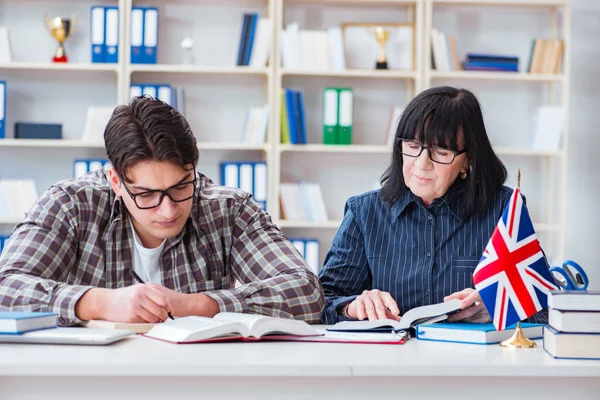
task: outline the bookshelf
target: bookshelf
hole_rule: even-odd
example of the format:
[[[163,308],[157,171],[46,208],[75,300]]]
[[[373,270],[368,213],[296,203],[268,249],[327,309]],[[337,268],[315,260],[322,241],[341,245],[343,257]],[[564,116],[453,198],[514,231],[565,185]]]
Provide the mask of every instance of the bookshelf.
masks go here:
[[[481,100],[490,136],[498,154],[507,164],[512,175],[515,165],[523,169],[523,188],[531,208],[542,210],[532,216],[546,251],[559,258],[564,254],[565,186],[567,153],[570,64],[570,8],[567,1],[519,0],[303,0],[169,0],[84,0],[75,3],[65,0],[45,4],[7,0],[0,4],[0,26],[8,26],[13,48],[13,64],[0,65],[0,79],[8,82],[7,139],[0,140],[0,158],[8,160],[0,165],[0,179],[35,179],[40,194],[52,183],[71,176],[74,158],[104,158],[103,144],[80,141],[87,106],[111,106],[128,102],[130,84],[153,82],[185,87],[186,116],[197,138],[201,157],[198,169],[218,182],[220,161],[267,161],[269,178],[268,211],[288,237],[314,237],[321,241],[321,262],[343,217],[345,199],[374,188],[390,161],[392,151],[384,143],[391,106],[405,106],[415,94],[433,85],[448,84],[470,88]],[[326,29],[347,22],[414,22],[414,69],[406,70],[347,69],[343,71],[283,69],[280,51],[271,52],[267,68],[235,66],[242,13],[254,11],[271,18],[274,30],[271,42],[274,50],[281,46],[280,28],[297,21],[301,29]],[[459,50],[480,50],[495,35],[507,34],[523,64],[527,60],[531,37],[546,35],[563,37],[566,49],[561,74],[543,74],[466,71],[439,71],[431,69],[429,32],[441,17],[440,29],[457,34]],[[566,117],[563,144],[559,151],[539,151],[528,148],[523,140],[512,141],[496,133],[507,131],[504,119],[519,121],[515,136],[531,135],[531,111],[538,102],[563,105]],[[327,86],[350,87],[355,91],[353,145],[322,145],[322,89]],[[327,222],[288,221],[280,218],[278,193],[280,182],[311,181],[321,184],[329,217]],[[119,64],[90,64],[89,13],[92,5],[118,5],[120,11]],[[159,47],[157,64],[129,64],[130,31],[128,23],[133,5],[159,7]],[[286,87],[301,89],[305,96],[308,145],[280,144],[280,89]],[[48,62],[57,43],[43,30],[43,12],[60,15],[78,14],[78,30],[65,44],[71,62],[63,65]],[[239,143],[247,107],[267,103],[271,109],[266,143],[262,146]],[[63,141],[10,139],[15,121],[63,122]],[[196,64],[182,65],[179,44],[183,36],[193,38]],[[531,99],[511,105],[514,92],[531,93]],[[7,234],[17,221],[0,221],[0,234]],[[504,110],[491,109],[496,97],[512,106]],[[459,16],[464,23],[466,9],[471,23],[457,24]],[[53,157],[40,169],[39,159],[47,160],[50,153]],[[507,183],[514,185],[513,175]]]

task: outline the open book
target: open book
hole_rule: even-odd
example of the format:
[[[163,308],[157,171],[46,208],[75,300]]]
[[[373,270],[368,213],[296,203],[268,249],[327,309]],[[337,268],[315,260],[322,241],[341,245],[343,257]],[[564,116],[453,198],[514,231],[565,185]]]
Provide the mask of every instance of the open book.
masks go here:
[[[247,314],[223,312],[216,315],[212,318],[193,316],[180,318],[162,323],[155,326],[144,336],[175,343],[192,343],[231,340],[255,341],[269,335],[277,335],[282,339],[285,335],[296,336],[306,336],[321,335],[304,321]]]
[[[419,324],[434,323],[446,319],[448,315],[460,310],[461,299],[453,299],[445,302],[413,308],[402,315],[401,320],[397,321],[391,319],[387,319],[368,321],[349,321],[339,322],[326,330],[332,331],[363,331],[367,332],[378,331],[397,331],[407,330],[411,327]]]
[[[139,334],[148,332],[158,323],[136,323],[116,322],[101,320],[91,320],[89,321],[85,321],[81,324],[87,328],[116,329],[124,329],[132,331]]]

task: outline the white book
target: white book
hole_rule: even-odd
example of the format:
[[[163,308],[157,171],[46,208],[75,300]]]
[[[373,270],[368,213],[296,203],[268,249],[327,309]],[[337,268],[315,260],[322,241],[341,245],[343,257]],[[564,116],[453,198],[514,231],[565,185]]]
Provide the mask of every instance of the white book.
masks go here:
[[[330,62],[331,70],[336,71],[343,71],[346,69],[345,60],[343,38],[342,32],[340,27],[328,28],[327,33],[330,52]]]
[[[600,312],[594,311],[563,311],[555,309],[549,309],[548,318],[548,324],[557,331],[564,332],[587,333],[600,333]]]
[[[588,290],[584,291],[572,290],[562,290],[558,291],[550,291],[548,294],[548,307],[565,311],[596,311],[600,312],[600,291],[594,291]]]
[[[250,138],[252,120],[254,109],[254,107],[251,107],[247,109],[246,114],[244,121],[243,127],[242,128],[241,143],[251,143],[251,136]]]
[[[543,330],[543,344],[544,348],[552,357],[559,358],[592,359],[600,359],[600,333],[567,333],[559,332],[550,327],[546,326]]]
[[[312,70],[317,69],[317,64],[315,46],[315,42],[313,39],[312,31],[307,30],[303,30],[299,32],[300,45],[300,49],[301,69],[308,70]]]
[[[564,124],[564,109],[560,106],[540,106],[537,111],[535,125],[533,148],[537,150],[550,151],[558,151],[561,145],[561,141]]]
[[[6,27],[0,27],[0,64],[6,64],[12,62],[12,53],[10,43],[8,28]]]
[[[392,330],[397,331],[406,330],[415,325],[436,322],[447,318],[448,315],[461,309],[460,308],[461,300],[457,299],[453,299],[446,302],[428,305],[414,308],[401,315],[401,321],[396,321],[391,319],[387,319],[368,321],[350,321],[338,322],[332,327],[327,329],[333,331],[358,331],[381,330]]]
[[[309,186],[309,190],[311,194],[312,201],[314,202],[314,208],[316,212],[316,220],[322,222],[328,221],[328,216],[325,204],[320,185],[312,182]]]
[[[260,115],[259,120],[257,126],[256,135],[252,139],[252,143],[258,145],[265,144],[268,128],[270,111],[269,110],[269,105],[264,105],[260,110]]]
[[[318,70],[324,70],[326,71],[331,69],[330,61],[331,55],[331,50],[329,44],[329,40],[327,31],[312,31],[313,51],[315,55],[315,63],[314,68]]]
[[[446,63],[444,60],[443,41],[440,32],[436,29],[432,27],[431,33],[431,37],[430,37],[433,55],[435,63],[435,69],[439,71],[447,71],[446,67]]]
[[[269,18],[261,18],[258,20],[254,42],[249,64],[250,67],[257,68],[265,67],[270,57],[272,37],[272,20]]]
[[[248,314],[224,312],[216,315],[212,318],[193,316],[181,318],[156,325],[144,336],[175,343],[185,343],[204,342],[224,340],[257,340],[271,335],[275,335],[280,338],[284,335],[297,336],[316,336],[320,334],[304,321]]]

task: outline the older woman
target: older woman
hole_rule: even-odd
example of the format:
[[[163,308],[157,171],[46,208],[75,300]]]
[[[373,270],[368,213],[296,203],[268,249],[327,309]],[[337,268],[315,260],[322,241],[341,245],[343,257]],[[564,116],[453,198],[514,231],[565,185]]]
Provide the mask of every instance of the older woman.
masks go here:
[[[479,103],[475,96],[467,90],[448,87],[435,87],[422,92],[412,100],[403,113],[397,130],[391,165],[382,177],[383,188],[348,199],[343,221],[335,237],[320,275],[327,301],[322,320],[329,325],[345,318],[360,319],[399,319],[401,314],[415,307],[441,302],[453,298],[462,299],[463,310],[451,316],[451,320],[466,320],[474,322],[490,322],[490,316],[480,300],[478,292],[472,288],[472,274],[513,190],[502,185],[507,177],[506,168],[493,151],[486,132]]]

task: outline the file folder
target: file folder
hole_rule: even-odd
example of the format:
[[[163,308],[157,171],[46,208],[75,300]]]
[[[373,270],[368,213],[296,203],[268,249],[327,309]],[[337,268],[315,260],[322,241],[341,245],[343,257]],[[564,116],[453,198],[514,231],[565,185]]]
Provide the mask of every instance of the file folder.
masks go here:
[[[131,100],[135,97],[142,96],[143,93],[141,85],[131,85],[130,88],[130,100]]]
[[[254,198],[261,206],[266,211],[267,199],[267,166],[265,162],[254,163],[254,183],[253,194]]]
[[[104,7],[96,6],[91,7],[91,40],[92,54],[91,58],[93,63],[104,63],[106,59],[105,56],[105,12]]]
[[[157,62],[158,27],[158,8],[145,8],[144,13],[144,38],[143,42],[144,50],[144,63],[149,64],[156,64]]]
[[[155,98],[157,97],[157,93],[156,86],[152,85],[143,85],[142,87],[142,91],[144,95],[149,95]]]
[[[158,85],[157,87],[158,99],[170,105],[171,106],[173,106],[173,91],[171,86],[167,85]]]
[[[144,56],[145,50],[143,46],[144,30],[144,9],[139,7],[133,7],[131,13],[131,29],[130,33],[131,37],[130,58],[130,63],[135,64],[140,64],[144,63]]]
[[[253,165],[248,163],[242,163],[239,168],[239,188],[244,191],[251,194],[253,193]]]
[[[6,102],[7,104],[6,97],[6,81],[0,81],[0,139],[6,138],[5,137],[6,114]]]
[[[352,144],[353,111],[353,93],[352,89],[342,88],[344,89],[339,89],[339,123],[338,144],[348,145]]]
[[[338,103],[338,90],[334,88],[325,88],[323,95],[323,144],[338,144],[338,132],[339,128],[338,123],[338,112],[339,108]]]
[[[119,32],[119,11],[117,7],[105,7],[105,31],[106,59],[105,63],[118,63],[118,54]]]

